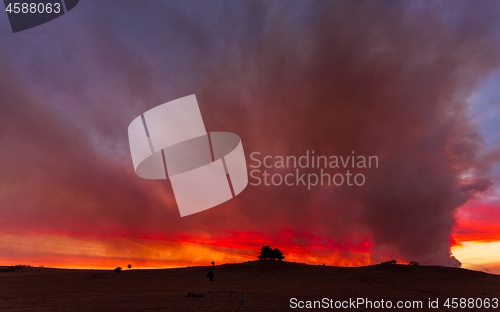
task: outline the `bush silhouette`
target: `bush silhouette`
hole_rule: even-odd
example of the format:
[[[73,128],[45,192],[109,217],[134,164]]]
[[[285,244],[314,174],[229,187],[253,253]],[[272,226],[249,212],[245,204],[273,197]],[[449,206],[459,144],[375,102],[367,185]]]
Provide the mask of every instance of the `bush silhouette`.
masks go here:
[[[261,249],[259,256],[256,257],[260,260],[282,260],[285,258],[282,253],[278,248],[272,249],[271,247],[267,246],[263,246]]]
[[[114,269],[114,273],[115,271],[118,275],[122,270],[122,268],[120,267],[118,267]]]
[[[207,278],[208,277],[210,281],[213,281],[214,275],[215,274],[211,271],[210,270],[207,274]]]
[[[9,266],[8,268],[0,270],[0,272],[15,272],[23,269],[24,268],[28,268],[32,266],[28,265],[24,265],[18,264],[20,265]]]
[[[409,265],[416,266],[420,266],[419,262],[413,261],[412,260],[409,264]]]

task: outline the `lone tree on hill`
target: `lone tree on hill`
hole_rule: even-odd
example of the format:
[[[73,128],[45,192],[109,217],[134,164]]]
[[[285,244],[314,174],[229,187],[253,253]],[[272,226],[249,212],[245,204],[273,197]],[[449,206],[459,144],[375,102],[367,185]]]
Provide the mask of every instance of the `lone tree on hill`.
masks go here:
[[[128,264],[127,268],[130,270],[132,266],[131,264]]]
[[[213,267],[215,264],[215,262],[213,261],[211,263]]]
[[[259,256],[256,257],[260,260],[282,260],[285,258],[282,253],[278,248],[275,248],[274,251],[271,247],[267,246],[263,246],[261,249]]]

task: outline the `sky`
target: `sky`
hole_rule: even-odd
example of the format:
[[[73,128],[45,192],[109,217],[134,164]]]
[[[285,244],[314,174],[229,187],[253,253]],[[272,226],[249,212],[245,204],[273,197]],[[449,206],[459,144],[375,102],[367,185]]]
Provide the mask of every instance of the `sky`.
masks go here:
[[[38,27],[12,34],[6,14],[0,14],[0,265],[28,264],[36,266],[71,268],[112,268],[129,264],[137,268],[179,267],[254,260],[264,244],[282,250],[286,261],[358,267],[393,259],[403,263],[417,260],[420,264],[454,266],[500,274],[500,126],[498,122],[500,115],[500,5],[497,1],[415,2],[373,1],[108,1],[81,1],[71,12]],[[379,167],[350,170],[364,175],[367,181],[361,186],[250,185],[232,201],[181,219],[169,180],[145,180],[135,174],[129,150],[127,128],[133,119],[155,106],[195,93],[207,130],[234,132],[241,138],[249,171],[254,151],[263,156],[303,156],[308,150],[325,156],[377,155]],[[294,173],[295,168],[268,168],[270,174]],[[318,173],[316,168],[304,168],[301,173]],[[341,167],[329,173],[346,173]]]

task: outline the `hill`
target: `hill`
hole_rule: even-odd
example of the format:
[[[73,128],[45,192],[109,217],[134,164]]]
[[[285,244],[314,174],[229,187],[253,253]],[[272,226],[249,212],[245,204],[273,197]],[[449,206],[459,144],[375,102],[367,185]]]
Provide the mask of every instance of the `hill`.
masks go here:
[[[320,301],[328,297],[330,304],[361,298],[386,303],[389,299],[394,306],[399,300],[422,301],[424,309],[400,309],[420,311],[450,311],[443,304],[447,298],[500,298],[500,276],[464,269],[430,266],[384,265],[351,268],[309,265],[282,261],[254,261],[245,263],[214,266],[171,269],[125,270],[119,274],[109,270],[79,270],[36,268],[24,268],[17,272],[0,272],[0,311],[236,311],[242,302],[246,290],[246,311],[253,312],[303,310],[290,308],[290,298],[296,298],[295,304]],[[427,309],[428,298],[439,299],[439,309]],[[367,311],[365,306],[351,307],[338,311]],[[185,297],[189,293],[202,293],[206,297],[198,298]],[[206,275],[211,270],[215,273],[214,282],[209,281]],[[481,309],[467,307],[455,311],[481,311]],[[242,305],[238,311],[243,311]]]

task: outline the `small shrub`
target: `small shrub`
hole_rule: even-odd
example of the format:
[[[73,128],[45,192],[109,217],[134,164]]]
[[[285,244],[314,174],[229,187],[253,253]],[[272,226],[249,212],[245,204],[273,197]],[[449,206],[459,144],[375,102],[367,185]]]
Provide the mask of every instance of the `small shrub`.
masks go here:
[[[210,281],[213,281],[214,275],[213,271],[209,271],[207,274],[207,278],[208,277]]]
[[[118,267],[114,269],[114,273],[115,271],[118,275],[122,270],[122,268],[120,267]]]

